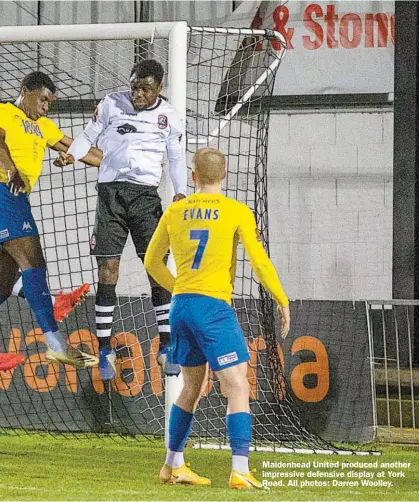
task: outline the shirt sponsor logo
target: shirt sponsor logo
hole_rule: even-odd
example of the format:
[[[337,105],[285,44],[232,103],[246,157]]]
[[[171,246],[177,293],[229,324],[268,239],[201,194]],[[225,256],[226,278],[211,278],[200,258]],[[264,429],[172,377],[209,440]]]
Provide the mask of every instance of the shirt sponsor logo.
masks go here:
[[[43,138],[42,132],[41,131],[39,125],[32,122],[30,122],[24,119],[22,119],[22,124],[24,128],[25,133],[28,134],[33,134]]]
[[[158,118],[158,126],[160,129],[164,129],[167,128],[168,123],[168,119],[166,115],[159,115]]]
[[[25,231],[31,231],[32,229],[32,228],[29,222],[27,221],[26,220],[23,224],[22,230]]]
[[[217,358],[217,360],[220,366],[223,366],[236,361],[238,360],[238,357],[237,352],[233,352],[226,354]]]
[[[122,135],[124,135],[130,133],[136,133],[137,131],[137,129],[132,125],[127,123],[122,125],[117,128],[117,132]]]
[[[3,229],[5,230],[0,230],[0,239],[8,238],[9,236],[9,230],[7,229]]]

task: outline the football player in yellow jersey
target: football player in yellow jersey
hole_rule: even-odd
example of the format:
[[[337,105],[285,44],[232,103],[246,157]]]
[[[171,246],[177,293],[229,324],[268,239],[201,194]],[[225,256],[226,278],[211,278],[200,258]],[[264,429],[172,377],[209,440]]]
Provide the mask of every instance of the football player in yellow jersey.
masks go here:
[[[228,401],[226,422],[232,453],[232,470],[229,483],[231,488],[240,489],[264,488],[249,470],[248,457],[251,434],[251,423],[247,369],[249,355],[244,336],[231,305],[235,271],[236,249],[239,239],[244,246],[253,268],[262,284],[275,298],[282,321],[282,337],[286,337],[290,324],[289,304],[276,272],[263,247],[252,211],[244,204],[226,197],[221,192],[221,183],[226,174],[225,156],[214,148],[203,148],[194,154],[192,176],[198,190],[195,194],[170,205],[162,217],[147,250],[144,267],[154,279],[173,294],[170,312],[171,340],[174,363],[181,364],[184,383],[180,396],[172,407],[169,422],[169,444],[165,463],[160,473],[160,480],[171,484],[182,483],[209,485],[211,481],[195,473],[184,463],[183,450],[191,429],[195,410],[206,384],[208,364],[217,375]],[[177,277],[173,277],[163,260],[170,246],[177,268]]]
[[[44,153],[47,146],[57,151],[66,151],[72,142],[46,115],[50,105],[55,99],[55,86],[48,76],[40,72],[33,72],[22,80],[20,96],[15,104],[0,104],[0,305],[10,296],[18,270],[22,271],[23,288],[25,296],[45,336],[48,346],[46,359],[72,365],[80,368],[98,364],[96,358],[67,345],[57,326],[54,316],[52,301],[47,284],[45,263],[36,224],[32,215],[28,196],[41,173]],[[101,151],[92,149],[84,159],[88,163],[96,166],[100,165]]]

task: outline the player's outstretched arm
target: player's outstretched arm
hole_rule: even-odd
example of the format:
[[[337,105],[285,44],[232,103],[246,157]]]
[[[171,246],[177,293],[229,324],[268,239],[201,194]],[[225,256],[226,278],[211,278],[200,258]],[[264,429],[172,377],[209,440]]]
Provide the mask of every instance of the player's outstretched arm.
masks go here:
[[[66,136],[64,138],[64,148],[60,147],[58,151],[62,152],[53,164],[60,167],[73,163],[78,160],[94,166],[99,167],[103,156],[102,151],[92,146],[97,140],[108,125],[109,102],[106,96],[99,104],[96,109],[91,120],[89,122],[82,133],[77,136],[74,140]]]
[[[166,212],[165,212],[160,220],[147,249],[144,261],[144,266],[146,270],[156,281],[160,285],[169,292],[173,291],[175,282],[175,278],[169,270],[163,261],[169,249],[170,241],[167,229]]]
[[[278,305],[278,311],[281,317],[282,327],[281,331],[282,339],[287,336],[290,326],[290,320],[289,301],[283,289],[276,271],[263,246],[261,237],[254,217],[250,209],[246,207],[243,210],[242,221],[238,229],[239,237],[243,244],[251,263],[252,267],[261,283],[272,295]]]
[[[67,165],[71,164],[75,162],[73,155],[66,153],[74,140],[68,136],[64,136],[60,141],[51,147],[54,150],[59,152],[59,157],[54,161],[54,165],[58,167],[63,167]],[[85,163],[92,166],[99,167],[103,157],[103,154],[101,150],[95,147],[90,147],[87,154],[82,158],[80,160]]]

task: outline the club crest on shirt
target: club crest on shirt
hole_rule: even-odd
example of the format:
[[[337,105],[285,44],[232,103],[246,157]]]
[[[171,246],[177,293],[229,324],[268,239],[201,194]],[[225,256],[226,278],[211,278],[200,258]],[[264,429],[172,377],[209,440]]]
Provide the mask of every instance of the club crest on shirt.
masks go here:
[[[164,129],[167,128],[168,123],[168,119],[166,115],[158,115],[158,126],[160,129]]]
[[[260,230],[256,228],[255,230],[256,232],[256,237],[259,242],[263,241],[262,240],[262,236]]]

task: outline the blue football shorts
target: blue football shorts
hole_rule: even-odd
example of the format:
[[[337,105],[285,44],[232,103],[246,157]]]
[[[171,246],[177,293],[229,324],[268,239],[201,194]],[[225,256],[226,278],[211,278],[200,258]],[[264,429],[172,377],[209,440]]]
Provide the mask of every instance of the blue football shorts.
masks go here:
[[[171,343],[173,351],[173,362],[185,367],[194,367],[202,365],[208,362],[211,370],[218,371],[245,362],[249,361],[250,357],[242,330],[238,322],[233,308],[224,301],[208,296],[196,294],[177,294],[172,299],[169,319],[171,330]]]
[[[4,242],[18,238],[29,236],[38,236],[38,230],[32,214],[28,196],[26,193],[21,193],[17,196],[11,194],[8,186],[4,183],[0,183],[0,245]]]

